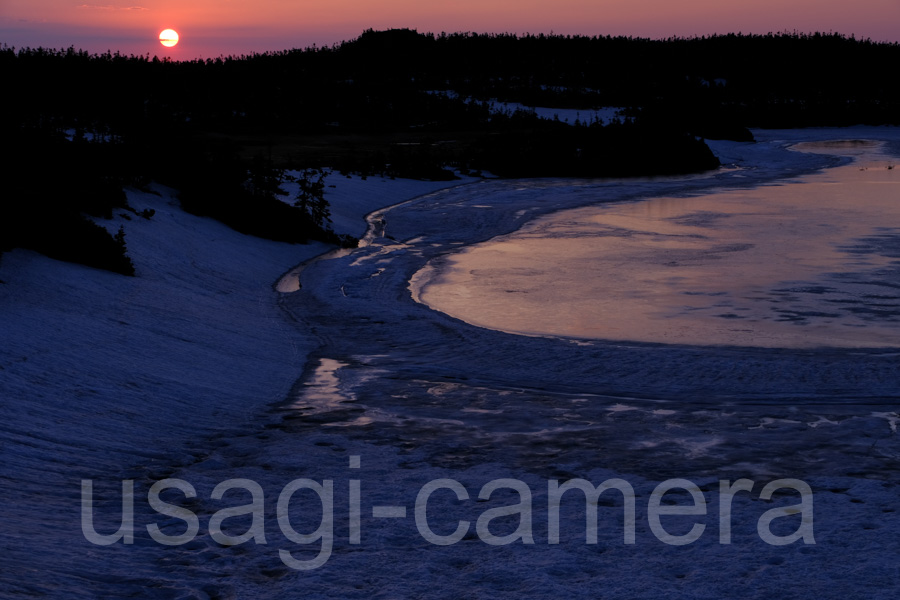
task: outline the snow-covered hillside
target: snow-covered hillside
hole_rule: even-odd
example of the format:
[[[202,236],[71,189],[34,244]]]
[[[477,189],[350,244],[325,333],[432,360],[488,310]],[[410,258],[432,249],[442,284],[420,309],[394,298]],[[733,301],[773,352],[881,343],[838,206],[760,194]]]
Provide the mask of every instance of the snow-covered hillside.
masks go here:
[[[138,270],[134,278],[49,259],[29,251],[16,250],[3,255],[0,267],[0,401],[0,449],[0,502],[6,509],[0,541],[5,558],[0,581],[0,596],[49,592],[61,585],[51,574],[35,578],[32,574],[71,563],[84,552],[79,524],[79,481],[83,478],[109,480],[163,476],[207,451],[202,440],[212,432],[239,430],[273,403],[283,400],[303,371],[309,353],[318,345],[313,335],[292,325],[279,310],[273,285],[286,270],[329,249],[324,244],[290,245],[242,235],[215,221],[183,213],[173,191],[157,186],[152,194],[130,189],[127,200],[136,211],[155,210],[149,221],[124,212],[105,224],[112,232],[124,225],[128,250]],[[358,236],[365,232],[365,213],[462,181],[437,183],[342,176],[334,172],[327,180],[326,197],[331,203],[336,232]]]

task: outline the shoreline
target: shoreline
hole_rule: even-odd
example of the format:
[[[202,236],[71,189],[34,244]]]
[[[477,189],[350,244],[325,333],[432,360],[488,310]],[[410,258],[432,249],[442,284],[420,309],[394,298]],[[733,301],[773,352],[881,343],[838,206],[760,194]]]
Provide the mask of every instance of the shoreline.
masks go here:
[[[827,256],[829,247],[842,247],[876,234],[882,221],[873,221],[873,208],[859,214],[858,222],[869,225],[853,229],[833,216],[851,209],[844,199],[859,185],[887,184],[897,155],[886,153],[886,141],[841,139],[822,142],[803,141],[788,145],[786,150],[839,157],[840,162],[825,169],[786,180],[780,185],[738,190],[725,186],[687,197],[651,196],[630,202],[602,201],[590,206],[563,209],[532,219],[511,232],[449,250],[429,260],[411,278],[409,288],[414,301],[474,326],[522,336],[555,338],[577,342],[638,343],[696,346],[801,349],[896,349],[900,343],[886,322],[859,322],[850,311],[834,324],[833,303],[852,302],[864,284],[871,294],[879,293],[891,280],[870,280],[854,271],[853,290],[840,288],[845,273],[835,274],[838,268],[852,269],[850,258],[823,266],[815,273],[781,267],[780,276],[761,275],[777,269],[780,255]],[[755,275],[757,288],[739,288],[740,296],[767,296],[767,286],[812,289],[825,300],[808,294],[770,314],[737,295],[727,283],[715,284],[729,268],[744,268],[742,280]],[[793,242],[779,244],[785,236],[766,238],[766,230],[807,210],[811,226],[791,226]],[[831,319],[802,321],[803,327],[780,325],[772,319],[793,309],[798,314],[820,314]],[[816,244],[794,230],[812,233],[842,226],[841,238]],[[655,279],[655,288],[621,280],[616,275],[619,269]],[[552,299],[541,292],[551,289],[569,298],[555,306],[552,319],[543,306]],[[696,213],[707,219],[729,218],[718,227],[681,221]],[[627,297],[634,302],[649,296],[657,299],[642,312],[630,314]],[[665,277],[692,281],[678,290],[689,297],[673,296]],[[888,211],[890,195],[870,193],[866,198]],[[687,272],[678,278],[671,270],[673,255]],[[760,224],[757,212],[784,211]],[[620,322],[646,322],[645,326],[617,328]],[[753,235],[738,232],[750,222],[756,225]],[[605,255],[614,256],[615,272],[606,266]],[[595,276],[604,283],[580,290]],[[745,212],[756,216],[756,221],[740,221]],[[628,248],[642,261],[628,262]],[[649,309],[667,316],[653,320]],[[728,312],[729,322],[714,318]],[[888,269],[890,261],[885,258],[879,268]],[[848,329],[847,319],[862,330]],[[837,193],[830,189],[834,183],[842,183]],[[697,269],[707,268],[709,272],[698,276]],[[874,171],[864,179],[859,171]],[[753,264],[769,265],[755,270]],[[698,295],[705,300],[691,302]]]
[[[465,361],[419,340],[453,338],[467,339],[475,357],[485,354],[481,347],[497,346],[497,352],[515,357],[523,348],[534,346],[536,354],[558,356],[569,379],[590,385],[611,396],[670,394],[735,396],[731,386],[708,374],[741,356],[739,374],[749,382],[740,393],[747,398],[815,394],[812,381],[821,376],[843,391],[844,396],[889,397],[894,391],[895,368],[883,360],[895,352],[891,349],[859,350],[824,349],[814,350],[755,349],[738,346],[715,347],[714,352],[728,355],[704,359],[707,374],[695,358],[710,355],[705,346],[683,346],[644,342],[572,341],[525,337],[477,328],[415,302],[408,288],[410,278],[428,262],[459,248],[514,231],[527,219],[559,210],[598,202],[591,184],[579,186],[585,192],[565,206],[554,206],[545,196],[561,181],[502,181],[483,184],[477,197],[457,189],[439,193],[440,198],[420,201],[390,215],[390,223],[401,246],[359,249],[349,257],[318,263],[308,273],[317,282],[286,301],[288,308],[314,306],[309,317],[313,322],[320,307],[323,321],[337,325],[340,319],[328,304],[338,301],[347,319],[377,333],[344,344],[331,333],[320,355],[387,354],[390,348],[424,347],[430,357],[430,372],[465,370]],[[725,173],[726,181],[712,177],[699,184],[688,182],[674,192],[666,185],[666,195],[695,195],[730,182],[745,189],[850,160],[792,152],[783,148],[797,141],[846,137],[859,130],[828,130],[766,133],[768,151],[760,149],[761,144],[725,144],[728,155],[751,168],[754,181],[746,181],[745,173]],[[635,378],[634,370],[624,365],[645,353],[666,355],[664,362],[653,376]],[[657,194],[652,184],[638,183],[624,189],[612,183],[596,188],[618,193],[612,201],[628,201]],[[510,371],[496,377],[542,387],[535,375],[542,370],[536,365],[509,365]],[[787,356],[810,373],[771,380],[763,374]],[[865,364],[865,356],[877,360],[870,384],[846,385]],[[598,376],[587,371],[591,354],[610,359],[609,376]],[[749,162],[751,153],[770,152],[769,161],[758,165]],[[562,358],[574,344],[583,346],[572,363]],[[826,375],[816,363],[839,361]],[[487,196],[494,207],[477,209]],[[410,357],[417,366],[424,357]],[[629,377],[613,376],[620,369]],[[348,295],[338,300],[341,288]],[[871,136],[871,127],[862,129]]]

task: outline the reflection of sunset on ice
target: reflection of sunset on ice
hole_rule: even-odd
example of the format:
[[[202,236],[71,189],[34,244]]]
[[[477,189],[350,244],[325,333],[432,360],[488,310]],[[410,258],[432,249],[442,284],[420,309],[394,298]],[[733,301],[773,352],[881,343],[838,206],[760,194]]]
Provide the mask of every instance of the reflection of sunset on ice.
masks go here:
[[[891,288],[894,234],[883,226],[897,210],[898,181],[890,157],[879,143],[857,141],[801,142],[795,150],[856,157],[853,163],[773,186],[682,197],[662,196],[637,203],[607,203],[560,212],[531,221],[517,232],[446,254],[415,278],[423,303],[472,324],[515,333],[670,343],[791,348],[836,347],[893,347],[900,332],[898,306],[884,290]],[[599,200],[609,195],[602,183],[568,188],[560,186],[542,192],[545,204],[549,195],[594,193]]]

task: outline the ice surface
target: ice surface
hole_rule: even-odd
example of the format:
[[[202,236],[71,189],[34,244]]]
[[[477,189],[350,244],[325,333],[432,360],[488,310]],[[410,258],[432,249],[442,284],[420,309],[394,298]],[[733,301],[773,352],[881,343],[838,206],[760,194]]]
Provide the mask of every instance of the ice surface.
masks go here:
[[[855,156],[854,163],[751,190],[724,189],[703,195],[652,198],[640,202],[604,203],[609,192],[598,185],[596,206],[559,212],[531,222],[517,231],[439,258],[441,268],[431,265],[417,279],[420,299],[432,307],[474,324],[517,333],[654,342],[782,347],[892,347],[900,341],[900,229],[889,225],[900,220],[900,170],[891,168],[898,158],[884,154],[879,143],[858,141],[822,144],[802,143],[793,149]],[[546,194],[571,193],[559,188]],[[429,285],[430,276],[440,281]]]

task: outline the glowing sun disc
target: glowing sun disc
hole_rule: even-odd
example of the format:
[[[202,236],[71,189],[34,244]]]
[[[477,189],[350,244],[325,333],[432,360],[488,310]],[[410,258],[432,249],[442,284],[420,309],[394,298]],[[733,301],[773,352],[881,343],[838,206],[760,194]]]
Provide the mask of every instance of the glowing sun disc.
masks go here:
[[[179,36],[177,32],[172,29],[164,29],[159,35],[159,40],[162,45],[168,47],[172,47],[176,45],[179,40]]]

